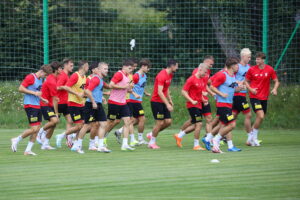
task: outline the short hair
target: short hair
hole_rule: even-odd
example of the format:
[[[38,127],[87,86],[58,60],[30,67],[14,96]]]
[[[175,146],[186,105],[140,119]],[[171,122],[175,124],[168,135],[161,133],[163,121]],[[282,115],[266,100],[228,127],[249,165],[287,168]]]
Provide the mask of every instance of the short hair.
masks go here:
[[[234,65],[235,65],[239,63],[239,59],[235,57],[231,57],[227,58],[225,63],[226,67],[230,68]]]
[[[98,67],[98,62],[92,62],[90,66],[89,65],[89,69],[92,73],[92,70]]]
[[[63,65],[70,63],[68,62],[73,62],[73,60],[69,58],[64,58],[62,62]]]
[[[104,62],[99,62],[98,65],[98,67],[102,67],[106,65],[108,66],[108,63]]]
[[[252,53],[249,48],[243,48],[240,53],[241,58],[243,55],[251,55]]]
[[[204,64],[205,63],[200,63],[198,67],[198,68],[202,68],[207,69],[209,68],[208,65]]]
[[[133,60],[132,62],[132,59],[125,59],[123,62],[123,66],[133,66],[135,64]]]
[[[50,65],[53,71],[54,72],[58,70],[60,68],[62,68],[62,64],[61,63],[57,61],[53,61],[53,63],[52,61]]]
[[[257,58],[266,59],[266,57],[265,53],[261,52],[257,52],[255,57]]]
[[[143,66],[147,66],[150,67],[151,65],[151,63],[149,59],[146,59],[144,58],[140,60],[139,65],[141,66],[145,65]]]
[[[167,67],[172,67],[170,66],[175,65],[179,62],[175,61],[177,60],[172,59],[168,60],[167,65]]]
[[[84,68],[83,67],[84,65],[88,63],[88,61],[82,60],[80,61],[79,61],[78,65],[78,69]]]
[[[208,60],[214,60],[214,57],[211,55],[206,55],[203,60],[203,61]]]
[[[48,64],[45,64],[41,66],[40,69],[41,70],[43,71],[48,75],[52,73],[53,73],[52,67]]]
[[[140,63],[139,62],[137,58],[132,57],[132,58],[127,59],[130,60],[135,64],[132,65],[136,64]]]

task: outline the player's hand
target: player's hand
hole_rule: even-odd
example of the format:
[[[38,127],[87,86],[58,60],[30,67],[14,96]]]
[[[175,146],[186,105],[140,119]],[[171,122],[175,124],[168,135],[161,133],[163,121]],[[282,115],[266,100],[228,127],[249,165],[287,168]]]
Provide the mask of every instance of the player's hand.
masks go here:
[[[223,93],[220,95],[224,98],[228,97],[228,94],[227,93]]]
[[[34,95],[38,97],[42,97],[41,96],[42,93],[39,91],[37,91],[37,93],[36,91]]]
[[[50,102],[46,99],[42,98],[40,99],[46,104],[48,104]]]
[[[208,94],[208,92],[204,91],[202,91],[202,95],[205,96],[209,95]]]
[[[173,110],[173,106],[171,104],[167,104],[167,108],[171,113]]]
[[[102,98],[102,100],[103,104],[107,104],[107,100],[104,98]]]
[[[255,95],[257,94],[257,88],[253,88],[249,89],[250,92]]]
[[[197,105],[198,103],[198,101],[196,101],[192,100],[191,102],[193,105]]]
[[[278,90],[274,89],[271,91],[271,95],[272,93],[275,97],[277,95],[277,91]]]
[[[139,99],[140,97],[141,99],[141,96],[137,94],[134,93],[133,96],[134,94],[135,98]]]
[[[98,103],[94,102],[92,104],[93,109],[97,109],[97,104]]]
[[[173,102],[170,98],[169,102],[171,106],[174,106]]]
[[[146,96],[151,96],[151,94],[146,92],[144,92]]]
[[[84,98],[85,94],[84,96],[84,93],[77,93],[77,96],[81,98]]]

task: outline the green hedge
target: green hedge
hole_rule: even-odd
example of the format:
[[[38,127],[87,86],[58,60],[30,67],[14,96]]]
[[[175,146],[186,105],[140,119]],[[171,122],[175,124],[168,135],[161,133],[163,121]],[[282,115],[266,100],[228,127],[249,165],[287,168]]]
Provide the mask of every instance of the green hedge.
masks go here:
[[[283,86],[279,88],[278,96],[271,96],[268,105],[268,113],[266,119],[263,124],[263,127],[268,128],[279,128],[296,129],[300,128],[300,85],[294,86]],[[0,89],[0,128],[26,128],[28,123],[26,116],[22,106],[22,94],[18,92],[19,82],[2,82]],[[172,114],[173,122],[172,128],[180,128],[184,121],[188,119],[189,117],[185,104],[185,98],[180,94],[181,86],[173,86],[171,89],[171,93],[175,106],[174,105],[175,110]],[[150,106],[150,97],[145,97],[143,105],[145,110],[147,120],[146,125],[149,129],[154,124]],[[240,129],[243,125],[243,116],[240,114],[237,124]],[[213,115],[215,115],[215,110],[214,101],[211,100]],[[63,128],[65,122],[63,119],[58,127]],[[146,88],[147,91],[151,92],[153,88]],[[251,120],[255,120],[253,116]]]

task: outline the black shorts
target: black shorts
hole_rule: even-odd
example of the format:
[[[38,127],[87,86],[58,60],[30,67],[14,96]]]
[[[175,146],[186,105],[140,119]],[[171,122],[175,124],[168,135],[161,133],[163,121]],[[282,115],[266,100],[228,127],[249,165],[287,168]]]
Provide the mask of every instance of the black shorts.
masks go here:
[[[160,120],[169,119],[171,118],[171,114],[170,111],[169,111],[164,103],[156,102],[151,102],[151,107],[154,119],[156,120]]]
[[[69,106],[68,108],[72,119],[74,123],[82,123],[84,119],[84,107]]]
[[[54,109],[53,107],[45,106],[41,106],[41,110],[43,115],[44,120],[48,120],[49,122],[50,118],[55,117],[56,117],[54,110]]]
[[[58,104],[58,112],[59,114],[63,114],[65,116],[69,114],[70,114],[68,109],[68,105],[66,104]]]
[[[204,116],[211,115],[211,107],[209,103],[206,105],[205,106],[203,102],[202,105],[202,115]]]
[[[198,108],[194,107],[190,107],[192,108],[188,108],[188,109],[191,119],[192,124],[199,123],[197,122],[202,122],[202,110]]]
[[[235,121],[234,115],[232,113],[232,109],[227,107],[217,107],[217,115],[219,115],[219,121],[221,121],[221,123],[226,124],[230,123],[231,122]]]
[[[263,110],[265,115],[267,112],[267,100],[259,100],[254,98],[250,98],[250,100],[252,107],[253,111],[255,112],[259,110]]]
[[[107,121],[106,115],[101,103],[97,103],[97,109],[93,109],[92,104],[91,102],[87,102],[85,103],[84,112],[84,120],[86,124],[97,121]]]
[[[134,116],[132,117],[137,118],[141,116],[144,116],[144,111],[143,107],[141,103],[137,103],[129,102],[127,104],[130,110],[131,114],[131,116]]]
[[[25,108],[25,113],[26,111],[27,116],[30,126],[36,126],[41,124],[42,118],[42,114],[41,109],[36,108],[32,108],[28,107],[30,108]]]
[[[233,109],[232,107],[233,112],[239,113],[240,112],[246,113],[250,112],[250,107],[245,96],[234,96],[233,99]]]
[[[130,117],[130,113],[129,108],[126,103],[126,105],[122,105],[110,104],[109,102],[108,107],[108,113],[107,118],[110,120],[120,119],[124,117]]]

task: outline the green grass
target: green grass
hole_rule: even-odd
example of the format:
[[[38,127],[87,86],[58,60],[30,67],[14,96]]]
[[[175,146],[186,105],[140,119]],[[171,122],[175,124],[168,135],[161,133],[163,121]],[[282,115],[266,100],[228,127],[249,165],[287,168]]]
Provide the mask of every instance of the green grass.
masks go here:
[[[112,134],[109,139],[109,145],[113,151],[111,154],[106,154],[88,151],[83,155],[72,152],[64,146],[60,149],[52,151],[41,151],[37,143],[32,150],[39,155],[35,157],[22,156],[28,140],[21,141],[17,153],[10,152],[10,138],[18,134],[23,130],[13,129],[0,129],[0,199],[86,199],[300,199],[300,154],[299,147],[300,139],[299,130],[262,130],[260,136],[263,141],[263,147],[246,147],[244,143],[246,136],[242,130],[234,130],[234,143],[244,151],[235,153],[214,154],[209,152],[196,152],[192,150],[192,135],[185,136],[183,143],[184,147],[180,150],[176,147],[172,135],[176,130],[169,129],[163,132],[157,140],[162,149],[156,151],[148,149],[144,146],[138,147],[135,152],[121,152]],[[218,159],[221,163],[210,163],[210,159]],[[83,149],[87,149],[87,135]],[[226,145],[221,148],[226,151]],[[62,130],[56,130],[57,134]],[[54,144],[53,138],[50,143]]]

